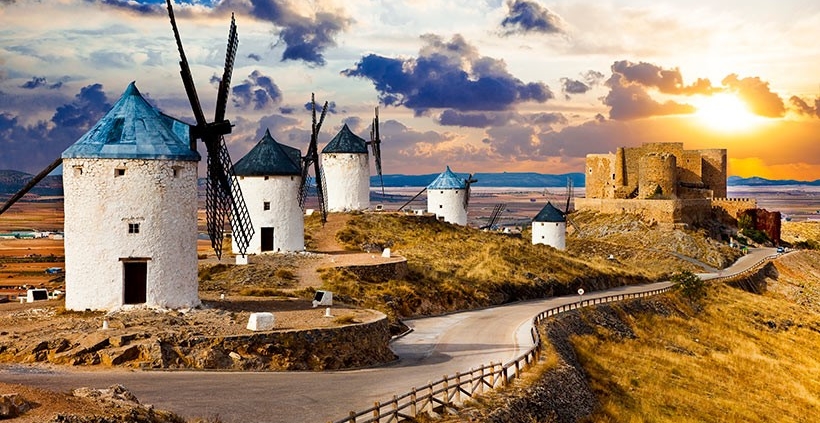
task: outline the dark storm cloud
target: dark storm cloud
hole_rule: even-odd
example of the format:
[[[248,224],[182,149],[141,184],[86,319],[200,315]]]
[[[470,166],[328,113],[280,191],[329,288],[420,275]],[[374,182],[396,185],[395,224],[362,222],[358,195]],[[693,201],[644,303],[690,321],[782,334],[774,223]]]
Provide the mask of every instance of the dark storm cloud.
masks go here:
[[[235,106],[241,109],[246,109],[252,106],[254,110],[261,110],[266,109],[277,103],[281,102],[282,98],[282,92],[270,77],[263,75],[259,70],[255,70],[241,83],[232,87],[232,99]]]
[[[693,84],[687,87],[683,82],[683,78],[679,69],[664,69],[656,65],[644,62],[635,63],[625,60],[615,62],[611,68],[613,74],[618,74],[622,76],[624,81],[628,83],[634,83],[649,87],[658,89],[660,92],[670,94],[684,94],[688,95],[699,94],[711,94],[714,90],[709,79],[699,79]]]
[[[86,2],[93,3],[98,3],[115,8],[122,9],[145,15],[154,15],[160,13],[165,13],[165,2],[160,3],[144,3],[136,1],[124,0],[86,0]]]
[[[807,101],[801,98],[793,95],[790,99],[790,104],[791,102],[793,108],[800,114],[816,117],[820,117],[820,98],[814,99],[814,105],[810,105]]]
[[[257,54],[251,53],[252,54],[248,54],[247,57],[248,58],[257,62],[258,62],[262,60],[261,56]]]
[[[590,86],[581,81],[568,78],[562,78],[560,79],[562,86],[562,92],[565,93],[567,99],[572,94],[584,94],[592,88]]]
[[[610,107],[609,118],[619,120],[629,120],[661,115],[684,114],[694,113],[695,108],[690,105],[678,103],[670,100],[663,103],[654,100],[645,89],[644,85],[629,82],[625,76],[616,73],[605,83],[611,90],[604,99],[604,104]]]
[[[508,14],[501,23],[505,35],[520,33],[528,33],[533,32],[538,33],[553,34],[565,32],[562,27],[562,22],[560,17],[541,5],[534,1],[522,0],[514,0],[507,3],[509,9]]]
[[[460,111],[496,111],[505,110],[518,103],[528,101],[545,102],[554,97],[548,86],[541,82],[525,83],[509,73],[504,62],[493,58],[479,56],[477,50],[460,35],[456,35],[449,41],[444,41],[441,37],[429,34],[421,37],[424,43],[417,58],[397,59],[372,54],[362,57],[353,68],[342,71],[343,75],[350,77],[363,77],[371,80],[379,94],[380,102],[387,105],[402,105],[420,114],[434,108],[448,108]]]
[[[323,66],[326,62],[323,54],[326,48],[336,46],[335,36],[349,26],[349,21],[328,13],[317,13],[313,19],[301,19],[291,22],[280,31],[279,41],[285,43],[286,47],[282,55],[282,61],[291,60],[301,60],[316,65]]]
[[[22,123],[20,117],[6,112],[0,113],[0,148],[3,152],[0,156],[0,169],[13,169],[36,173],[59,156],[64,150],[86,132],[112,107],[99,84],[93,84],[82,88],[72,101],[57,108],[49,122],[44,120],[29,124]],[[0,102],[5,102],[5,98],[0,94]]]
[[[333,100],[328,102],[327,114],[334,114],[338,113],[336,104]],[[317,120],[319,119],[321,112],[324,103],[317,100],[316,104],[316,108]],[[312,106],[311,102],[306,102],[304,105],[304,109],[308,111],[312,111]]]
[[[785,113],[785,106],[783,100],[776,94],[772,92],[769,87],[769,83],[763,81],[758,77],[748,77],[740,79],[736,74],[730,74],[722,80],[722,84],[734,92],[749,105],[751,111],[758,115],[766,117],[782,117]]]
[[[20,84],[20,88],[29,89],[35,89],[43,87],[50,89],[57,89],[61,88],[63,83],[59,82],[51,84],[48,83],[45,77],[35,77],[21,85]]]
[[[559,113],[545,113],[523,114],[512,112],[472,112],[464,113],[449,109],[444,111],[437,117],[436,121],[441,125],[480,128],[485,128],[493,126],[503,126],[511,124],[518,125],[526,124],[547,127],[557,123],[567,123],[566,117]]]

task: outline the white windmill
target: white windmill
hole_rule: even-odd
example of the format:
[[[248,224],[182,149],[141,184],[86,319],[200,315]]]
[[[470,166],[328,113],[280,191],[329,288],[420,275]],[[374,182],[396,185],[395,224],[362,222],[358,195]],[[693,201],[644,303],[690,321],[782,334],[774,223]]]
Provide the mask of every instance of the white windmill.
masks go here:
[[[566,242],[566,214],[558,209],[549,202],[547,203],[532,220],[532,244],[542,244],[549,245],[559,250],[565,250]]]
[[[304,223],[302,210],[298,201],[301,184],[301,150],[278,143],[266,129],[265,134],[255,146],[234,165],[234,171],[239,180],[239,184],[253,224],[254,232],[247,250],[247,254],[259,254],[269,252],[291,252],[304,250]],[[239,254],[238,246],[233,241],[233,253]]]
[[[447,166],[445,171],[443,172],[425,188],[427,190],[428,212],[433,213],[438,217],[447,222],[462,225],[467,225],[467,210],[469,205],[471,185],[477,181],[471,174],[465,179],[458,176]]]

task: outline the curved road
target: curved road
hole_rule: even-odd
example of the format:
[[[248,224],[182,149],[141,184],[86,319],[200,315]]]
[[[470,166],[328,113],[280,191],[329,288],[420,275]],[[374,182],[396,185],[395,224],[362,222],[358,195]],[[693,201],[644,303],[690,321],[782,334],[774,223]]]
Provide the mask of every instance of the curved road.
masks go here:
[[[507,362],[532,345],[530,336],[531,320],[538,313],[549,308],[578,301],[577,295],[517,303],[499,307],[405,321],[414,331],[390,344],[400,359],[386,367],[349,371],[325,372],[257,372],[151,371],[48,369],[40,367],[8,366],[0,369],[0,382],[18,383],[58,390],[67,390],[81,386],[104,387],[117,383],[124,385],[136,395],[142,403],[173,411],[187,417],[220,417],[225,423],[324,422],[344,417],[349,411],[368,408],[376,401],[385,400],[436,379],[485,364]],[[669,281],[644,285],[621,287],[585,294],[584,300],[621,293],[644,292],[668,286]],[[756,249],[720,273],[727,275],[745,270],[763,258],[774,253],[774,249]],[[716,272],[699,275],[705,279],[717,277]]]

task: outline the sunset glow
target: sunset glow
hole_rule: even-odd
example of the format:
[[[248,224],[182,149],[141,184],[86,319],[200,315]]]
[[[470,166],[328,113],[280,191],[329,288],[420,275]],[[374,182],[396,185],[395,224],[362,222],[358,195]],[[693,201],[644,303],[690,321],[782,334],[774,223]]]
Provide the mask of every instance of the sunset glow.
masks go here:
[[[695,115],[699,123],[715,131],[730,133],[745,132],[751,131],[761,126],[767,119],[752,113],[749,109],[748,105],[735,95],[727,93],[723,93],[702,97],[695,105],[697,110]]]

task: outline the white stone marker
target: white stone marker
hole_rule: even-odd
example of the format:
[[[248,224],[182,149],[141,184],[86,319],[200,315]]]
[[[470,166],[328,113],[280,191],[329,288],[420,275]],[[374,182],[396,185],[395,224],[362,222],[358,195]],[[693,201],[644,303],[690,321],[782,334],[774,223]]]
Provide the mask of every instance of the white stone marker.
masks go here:
[[[262,331],[269,330],[273,329],[274,325],[274,315],[269,312],[260,312],[258,313],[251,313],[249,319],[247,329],[253,331]]]

